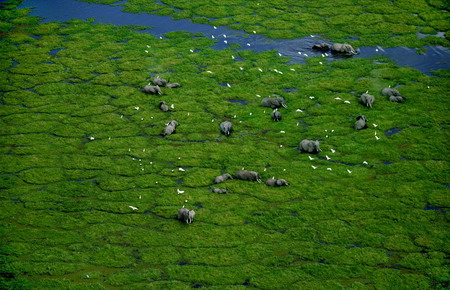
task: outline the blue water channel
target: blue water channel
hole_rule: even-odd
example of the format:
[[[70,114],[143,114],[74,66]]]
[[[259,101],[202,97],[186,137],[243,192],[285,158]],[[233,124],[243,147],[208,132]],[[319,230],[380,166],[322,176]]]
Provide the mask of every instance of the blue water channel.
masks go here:
[[[215,27],[205,24],[198,24],[188,20],[174,20],[169,16],[150,15],[145,13],[137,14],[122,12],[123,7],[120,5],[114,6],[95,4],[73,0],[25,0],[20,8],[33,7],[31,15],[44,18],[41,22],[62,22],[74,19],[86,20],[94,17],[94,22],[118,25],[132,25],[151,26],[152,28],[140,32],[153,34],[159,37],[168,32],[181,30],[196,33],[202,33],[206,36],[213,38],[217,41],[213,48],[222,49],[232,44],[238,44],[243,49],[250,49],[257,52],[274,50],[279,54],[290,58],[292,63],[304,63],[306,57],[317,56],[322,56],[322,52],[312,51],[312,46],[321,42],[330,42],[318,36],[311,36],[295,39],[286,40],[282,39],[271,39],[261,35],[247,33],[243,31],[229,29],[225,27]],[[432,70],[450,68],[450,49],[439,46],[427,46],[425,54],[417,54],[415,50],[407,47],[384,48],[379,47],[360,47],[360,54],[352,57],[369,57],[377,55],[383,55],[388,57],[397,64],[401,66],[409,66],[419,70],[426,74],[430,75]],[[343,56],[326,56],[327,60],[341,59]]]

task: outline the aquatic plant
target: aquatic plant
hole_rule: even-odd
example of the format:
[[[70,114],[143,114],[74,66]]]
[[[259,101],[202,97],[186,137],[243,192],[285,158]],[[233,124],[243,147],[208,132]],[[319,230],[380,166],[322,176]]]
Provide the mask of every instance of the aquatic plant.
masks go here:
[[[243,287],[266,288],[396,288],[438,288],[447,286],[448,220],[448,104],[449,86],[448,71],[440,71],[434,76],[427,76],[412,68],[398,67],[386,58],[346,59],[329,63],[320,58],[309,58],[306,64],[288,64],[288,59],[271,52],[255,53],[248,50],[212,50],[212,39],[184,32],[169,33],[163,40],[130,28],[76,20],[65,23],[39,24],[13,1],[0,3],[4,34],[1,40],[0,144],[0,226],[1,288],[138,288]],[[260,172],[264,180],[273,177],[286,179],[290,186],[274,188],[255,182],[232,179],[220,184],[228,194],[215,194],[210,191],[215,176],[228,172],[232,174],[243,168]],[[183,87],[163,90],[162,96],[146,95],[139,90],[156,75],[181,83]],[[284,96],[288,106],[280,123],[270,119],[271,110],[261,106],[261,97]],[[298,142],[303,139],[320,139],[322,152],[314,156],[298,153]],[[389,85],[401,91],[407,101],[402,104],[389,102],[379,91]],[[183,205],[196,211],[196,219],[191,225],[176,220],[178,210]],[[372,109],[358,104],[358,97],[367,90],[377,98]],[[360,114],[367,115],[369,128],[360,132],[353,129],[354,118]],[[174,119],[180,123],[175,134],[162,138],[160,134],[166,123]],[[229,138],[220,134],[219,123],[224,120],[232,121],[234,132]],[[171,113],[159,111],[160,100],[175,105]],[[263,14],[274,15],[278,12],[266,6]],[[176,1],[182,5],[194,5],[194,1]],[[228,101],[241,100],[245,104]]]

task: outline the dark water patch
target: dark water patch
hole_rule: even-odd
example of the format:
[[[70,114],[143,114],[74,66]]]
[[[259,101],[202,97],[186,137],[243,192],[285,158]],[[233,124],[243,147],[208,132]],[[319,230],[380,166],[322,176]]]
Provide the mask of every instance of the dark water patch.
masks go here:
[[[34,39],[39,40],[43,37],[35,35],[34,35],[29,35],[30,37]]]
[[[40,188],[39,187],[38,191],[42,191],[46,189],[48,187],[44,186]]]
[[[271,131],[272,130],[268,129],[261,132],[263,135],[264,135]]]
[[[52,62],[48,61],[50,62],[45,62],[45,64],[49,64],[54,65],[57,63],[53,62]]]
[[[390,136],[399,132],[403,130],[401,128],[397,128],[395,127],[390,129],[389,129],[384,132],[386,136]]]
[[[448,188],[450,188],[450,184],[446,184],[444,185]]]
[[[199,208],[203,208],[203,205],[200,203],[196,203],[192,205],[196,206],[195,207]]]
[[[179,179],[175,181],[178,183],[176,184],[181,185],[183,181],[183,179]]]
[[[12,61],[12,65],[11,65],[10,69],[14,68],[20,64],[21,63],[19,63],[14,60],[10,60]]]
[[[122,57],[111,57],[113,58],[108,58],[109,60],[113,60],[122,59]]]
[[[427,205],[422,209],[425,210],[432,210],[441,212],[442,214],[446,214],[446,213],[449,208],[440,207],[428,205]]]
[[[191,287],[194,288],[201,288],[204,286],[200,284],[195,284]]]
[[[283,91],[287,93],[292,93],[297,91],[299,89],[295,88],[283,88]]]
[[[183,261],[180,262],[176,265],[183,266],[188,265],[188,263]]]
[[[291,212],[290,215],[293,216],[298,216],[298,213],[296,212]]]
[[[128,40],[125,40],[121,41],[116,41],[116,43],[127,43],[130,41]]]
[[[245,286],[249,286],[250,285],[250,281],[247,279],[246,278],[245,283],[244,281],[241,285]]]
[[[62,48],[58,49],[52,49],[49,53],[49,55],[54,56],[60,51],[64,49]]]
[[[247,105],[247,101],[234,99],[230,99],[226,101],[233,103],[238,103],[242,105]]]
[[[319,103],[314,104],[317,106],[321,106],[321,104]]]
[[[100,76],[101,74],[100,73],[92,72],[92,74],[96,76]]]
[[[383,163],[385,165],[390,165],[393,163],[388,161]]]
[[[221,86],[224,87],[228,87],[228,84],[226,83],[217,83]]]
[[[439,33],[432,35],[434,34],[428,34],[416,33],[417,37],[420,39],[427,37],[430,37],[445,38],[445,32],[437,32]]]

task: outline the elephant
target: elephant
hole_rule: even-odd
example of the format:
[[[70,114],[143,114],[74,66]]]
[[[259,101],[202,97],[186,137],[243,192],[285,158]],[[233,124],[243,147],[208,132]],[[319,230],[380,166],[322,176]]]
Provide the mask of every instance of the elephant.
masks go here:
[[[356,120],[357,120],[354,125],[354,127],[356,130],[360,130],[365,129],[367,128],[366,121],[367,123],[367,119],[365,115],[361,115],[356,118]]]
[[[178,219],[187,223],[192,223],[195,216],[195,211],[193,210],[189,210],[186,208],[180,208],[178,212]]]
[[[381,92],[383,96],[389,96],[387,97],[396,96],[401,96],[400,92],[398,90],[388,87],[384,87],[386,88],[383,88]]]
[[[214,181],[215,184],[217,184],[225,181],[229,179],[233,179],[231,175],[227,173],[221,175],[216,177]]]
[[[405,101],[404,97],[400,96],[390,96],[389,99],[389,101],[394,102],[403,103]]]
[[[375,98],[374,96],[367,93],[365,93],[360,96],[360,102],[364,105],[368,107],[372,108],[372,106],[374,102]]]
[[[254,171],[240,170],[236,172],[236,175],[237,179],[253,181],[257,181],[258,183],[262,183],[261,178],[261,176],[256,172]]]
[[[271,117],[273,121],[280,121],[282,119],[282,115],[281,112],[280,112],[276,109],[271,113]]]
[[[312,49],[318,50],[324,52],[329,51],[331,46],[330,44],[326,43],[321,43],[319,44],[313,45]]]
[[[178,83],[170,83],[165,86],[168,88],[177,88],[182,86]]]
[[[167,106],[166,102],[162,101],[159,103],[159,107],[163,112],[167,112],[169,111],[169,107]]]
[[[175,120],[173,120],[169,122],[166,127],[163,131],[161,135],[164,136],[170,135],[174,133],[176,129],[176,125],[177,126],[179,125],[177,121]]]
[[[319,141],[314,141],[305,139],[301,141],[299,145],[300,151],[306,152],[308,153],[315,154],[321,151]]]
[[[355,55],[359,53],[360,52],[356,50],[349,44],[343,43],[345,44],[338,43],[334,43],[330,48],[332,53],[342,54]]]
[[[166,86],[168,83],[168,81],[159,77],[158,75],[153,81],[152,81],[154,85],[162,87],[166,87]]]
[[[225,189],[215,188],[211,190],[213,191],[212,192],[220,194],[225,194],[229,192]]]
[[[162,92],[159,86],[158,85],[154,86],[147,85],[141,90],[145,93],[150,94],[155,94],[162,95]]]
[[[282,97],[276,97],[272,98],[270,97],[268,98],[264,98],[262,101],[262,106],[267,107],[269,107],[273,109],[282,107],[287,108],[285,99]]]
[[[286,181],[287,180],[281,179],[269,178],[271,179],[267,179],[265,183],[267,184],[265,185],[277,187],[278,186],[286,186],[290,184]]]
[[[228,121],[223,121],[225,122],[220,123],[220,129],[223,134],[227,136],[231,136],[230,135],[233,129],[232,127],[232,123]]]

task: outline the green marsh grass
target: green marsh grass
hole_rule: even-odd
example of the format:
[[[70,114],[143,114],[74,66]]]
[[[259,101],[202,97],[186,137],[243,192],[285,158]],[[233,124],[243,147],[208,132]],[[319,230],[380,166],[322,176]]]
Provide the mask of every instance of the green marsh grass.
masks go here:
[[[4,36],[1,42],[1,118],[0,151],[1,287],[8,289],[71,288],[90,289],[131,288],[259,288],[270,289],[296,287],[320,289],[341,288],[444,288],[448,283],[446,259],[448,252],[448,121],[448,72],[443,70],[430,77],[410,68],[397,66],[385,58],[343,60],[320,64],[318,58],[310,58],[306,64],[291,64],[273,51],[258,53],[248,51],[212,50],[213,40],[184,32],[169,33],[165,40],[127,28],[76,20],[65,23],[39,24],[24,11],[11,4],[3,4]],[[243,168],[260,172],[264,181],[272,177],[286,179],[291,185],[279,188],[233,179],[214,186],[214,177],[227,172],[232,174]],[[156,74],[183,86],[175,89],[164,88],[162,96],[146,95],[139,90]],[[274,123],[270,118],[271,109],[262,107],[261,99],[270,96],[283,96],[287,101],[288,109],[280,108],[284,120]],[[323,152],[316,155],[300,153],[297,144],[303,139],[320,139]],[[388,85],[396,86],[407,99],[404,104],[390,103],[379,91]],[[175,219],[182,205],[197,212],[193,224],[185,224]],[[359,104],[358,97],[367,90],[376,97],[374,107],[369,109]],[[166,123],[174,119],[180,123],[175,134],[165,137],[159,136]],[[367,115],[369,128],[360,132],[353,129],[355,118],[361,114]],[[220,134],[219,123],[225,120],[232,121],[234,130],[230,138]],[[175,106],[171,112],[163,113],[157,108],[161,99]],[[196,5],[190,1],[177,2],[177,8],[190,9]],[[217,9],[233,12],[233,5],[245,2],[234,1]],[[281,14],[262,3],[263,15]],[[228,189],[228,194],[212,194],[213,187]],[[423,2],[416,10],[429,9],[429,4]],[[400,129],[395,135],[384,134],[393,128]],[[321,3],[307,2],[314,8]],[[230,100],[246,101],[245,105]]]

